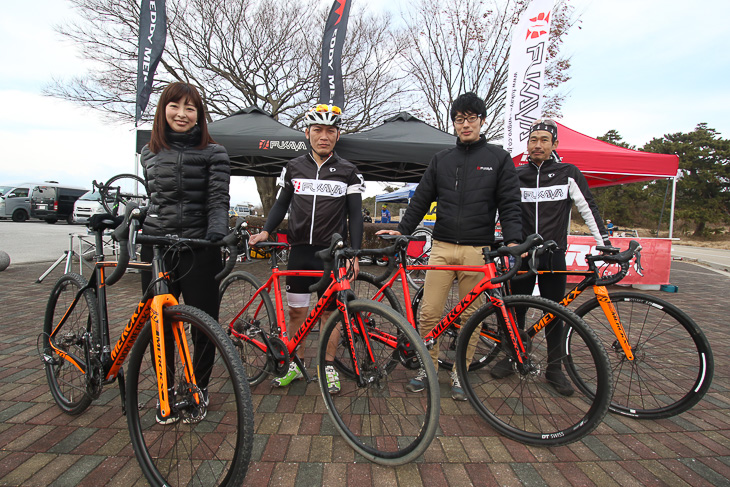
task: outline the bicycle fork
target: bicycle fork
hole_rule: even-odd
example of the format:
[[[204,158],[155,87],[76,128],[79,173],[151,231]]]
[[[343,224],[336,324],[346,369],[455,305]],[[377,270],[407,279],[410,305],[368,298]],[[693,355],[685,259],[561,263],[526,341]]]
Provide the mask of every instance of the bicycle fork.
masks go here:
[[[618,342],[625,355],[627,360],[632,361],[634,360],[634,355],[630,344],[629,343],[625,330],[619,318],[618,313],[612,302],[605,286],[594,286],[594,292],[600,306],[611,325]]]
[[[150,317],[152,337],[153,358],[156,372],[161,416],[166,419],[173,411],[170,403],[167,367],[167,354],[165,348],[165,332],[163,318],[163,311],[165,307],[177,304],[177,300],[170,294],[154,296],[151,304]],[[172,333],[182,364],[186,383],[197,387],[192,361],[184,327],[182,322],[176,321],[171,323],[168,331]],[[202,403],[202,398],[196,391],[195,400],[198,404]]]

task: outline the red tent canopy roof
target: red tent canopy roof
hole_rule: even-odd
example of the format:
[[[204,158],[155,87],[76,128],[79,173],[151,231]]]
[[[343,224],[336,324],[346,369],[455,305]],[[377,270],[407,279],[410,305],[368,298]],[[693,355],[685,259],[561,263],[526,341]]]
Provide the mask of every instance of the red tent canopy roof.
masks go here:
[[[677,173],[679,160],[678,156],[637,151],[613,145],[593,138],[578,132],[558,123],[558,136],[559,144],[557,152],[564,162],[573,164],[579,168],[586,178],[590,187],[597,187],[674,177]],[[527,154],[520,154],[512,158],[517,166],[526,163]]]

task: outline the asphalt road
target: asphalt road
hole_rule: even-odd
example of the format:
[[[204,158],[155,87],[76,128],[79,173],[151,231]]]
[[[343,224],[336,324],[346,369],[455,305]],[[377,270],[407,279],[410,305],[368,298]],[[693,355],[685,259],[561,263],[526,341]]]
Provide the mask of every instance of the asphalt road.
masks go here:
[[[727,272],[730,272],[730,250],[697,247],[673,244],[672,247],[672,258],[680,260],[696,261],[708,265],[713,268]]]
[[[44,221],[38,221],[30,220],[22,223],[18,223],[7,220],[0,220],[0,249],[8,253],[13,264],[49,261],[53,262],[69,248],[70,240],[70,234],[87,234],[87,228],[83,225],[69,225],[63,221],[55,224],[49,224]]]

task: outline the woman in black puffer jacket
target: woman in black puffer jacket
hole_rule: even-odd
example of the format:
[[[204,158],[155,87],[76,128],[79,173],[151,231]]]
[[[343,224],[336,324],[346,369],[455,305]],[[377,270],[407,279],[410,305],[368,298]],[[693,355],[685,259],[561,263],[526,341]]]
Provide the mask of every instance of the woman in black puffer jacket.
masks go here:
[[[230,162],[225,148],[215,143],[208,132],[202,99],[194,86],[184,83],[172,83],[164,89],[155,113],[150,143],[142,149],[142,164],[150,198],[150,205],[143,227],[143,233],[151,235],[174,235],[218,241],[228,233]],[[174,274],[174,294],[182,294],[185,303],[203,310],[217,321],[219,312],[218,284],[214,277],[223,267],[220,248],[211,247],[166,252],[166,265]],[[196,342],[194,362],[207,371],[214,360],[214,349],[210,348],[212,353],[198,352],[207,348],[198,341],[208,339],[204,337],[193,337]],[[143,261],[152,261],[152,248],[144,246],[141,254]],[[142,277],[143,292],[152,280],[151,272],[143,272]],[[197,377],[198,383],[207,395],[208,377]],[[158,417],[158,421],[168,423],[177,419]]]

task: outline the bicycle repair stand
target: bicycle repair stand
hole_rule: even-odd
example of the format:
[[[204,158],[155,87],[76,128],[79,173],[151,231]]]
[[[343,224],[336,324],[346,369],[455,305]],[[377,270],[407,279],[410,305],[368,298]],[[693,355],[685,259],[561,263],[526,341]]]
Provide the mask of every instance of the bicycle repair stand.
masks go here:
[[[36,283],[40,283],[46,277],[62,262],[66,260],[64,274],[70,272],[74,255],[79,259],[79,274],[83,274],[83,264],[93,270],[94,265],[86,261],[83,257],[91,250],[95,250],[94,234],[90,234],[69,233],[69,249],[64,251],[52,265],[37,279]],[[109,238],[104,241],[104,247],[111,247],[113,254],[116,254],[116,244]],[[74,250],[74,238],[76,238],[78,245],[78,252]],[[89,247],[85,253],[82,248],[85,243]]]

